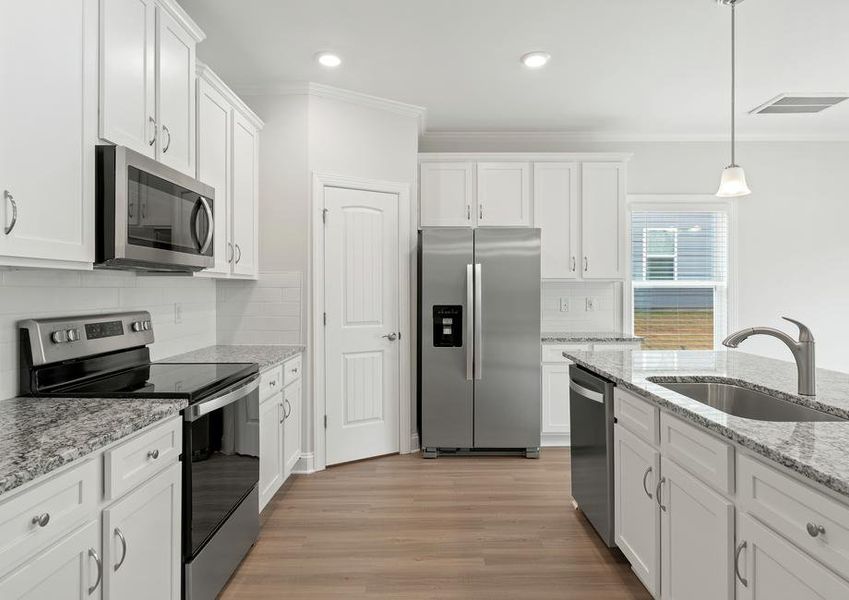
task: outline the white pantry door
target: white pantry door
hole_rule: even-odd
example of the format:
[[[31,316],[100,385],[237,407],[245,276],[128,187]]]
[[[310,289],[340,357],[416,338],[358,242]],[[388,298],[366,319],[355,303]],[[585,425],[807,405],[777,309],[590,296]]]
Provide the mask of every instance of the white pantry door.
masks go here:
[[[327,212],[325,228],[325,306],[327,319],[325,329],[326,464],[331,465],[399,451],[400,350],[399,329],[399,306],[398,195],[326,186],[324,199]]]

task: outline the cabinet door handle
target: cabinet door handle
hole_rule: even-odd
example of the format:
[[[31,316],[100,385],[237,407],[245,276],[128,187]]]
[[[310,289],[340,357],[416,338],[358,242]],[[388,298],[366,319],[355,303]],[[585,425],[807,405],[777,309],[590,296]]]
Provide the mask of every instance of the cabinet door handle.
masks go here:
[[[156,140],[157,136],[157,126],[155,118],[151,116],[149,117],[149,121],[153,126],[153,134],[148,143],[149,143],[150,146],[153,146]]]
[[[284,420],[289,418],[291,414],[291,405],[288,400],[289,399],[284,399],[285,408],[284,413]]]
[[[748,580],[741,575],[739,568],[739,562],[740,556],[742,552],[747,546],[747,542],[743,541],[737,548],[735,554],[734,567],[736,576],[740,582],[744,587],[748,587]]]
[[[113,570],[116,571],[122,566],[125,560],[127,553],[127,541],[119,527],[114,528],[114,534],[120,539],[122,546],[122,552],[120,561],[114,565]]]
[[[571,271],[574,272],[576,271],[576,258],[577,257],[573,256],[571,258]]]
[[[826,533],[826,531],[823,525],[816,524],[809,522],[806,526],[807,531],[811,537],[815,538]]]
[[[282,410],[283,414],[282,418],[279,421],[280,424],[284,423],[286,416],[284,403],[280,402],[279,405],[280,409]]]
[[[95,560],[97,567],[97,578],[95,582],[92,586],[88,588],[88,594],[90,595],[97,589],[101,582],[103,573],[102,570],[102,562],[98,554],[95,549],[89,547],[88,555]]]
[[[171,136],[170,131],[163,123],[162,127],[163,131],[166,135],[167,136],[167,140],[165,145],[162,150],[163,154],[167,152],[170,147],[171,140]]]
[[[661,497],[661,489],[666,480],[666,477],[661,477],[657,484],[655,492],[656,499],[657,503],[661,510],[665,512],[668,509],[662,504]]]
[[[11,221],[4,229],[5,234],[8,235],[12,232],[17,222],[18,214],[17,205],[12,194],[8,190],[4,190],[4,200],[8,201],[11,206],[12,210],[12,214]]]
[[[653,495],[649,491],[647,487],[647,479],[649,475],[653,471],[653,467],[649,466],[645,472],[642,480],[644,491],[649,499],[653,499]]]
[[[584,263],[584,272],[587,272],[588,270],[588,258],[589,257],[585,256],[583,261]]]
[[[33,525],[37,525],[42,528],[48,524],[50,520],[50,515],[48,512],[42,513],[44,514],[34,516],[31,521]]]
[[[470,221],[471,219],[471,207],[472,206],[468,205],[466,207],[467,220]]]
[[[227,255],[225,256],[226,260],[226,262],[231,263],[232,263],[235,254],[234,250],[233,245],[230,241],[227,244]],[[229,256],[229,258],[226,257]]]
[[[479,212],[478,219],[482,221],[484,217],[483,210],[483,204],[479,204]]]
[[[241,251],[239,244],[235,244],[235,249],[237,254],[235,260],[237,264],[240,262],[242,254]]]
[[[154,460],[158,459],[159,455],[160,454],[158,449],[153,449],[155,450],[148,451],[147,456],[152,459]]]

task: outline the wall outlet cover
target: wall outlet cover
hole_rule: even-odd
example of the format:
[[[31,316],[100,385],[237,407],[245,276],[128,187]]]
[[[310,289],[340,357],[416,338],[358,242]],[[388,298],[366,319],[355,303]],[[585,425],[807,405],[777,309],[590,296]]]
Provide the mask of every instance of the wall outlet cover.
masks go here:
[[[586,297],[586,304],[585,308],[586,312],[593,312],[597,310],[597,299],[593,297]]]
[[[562,297],[561,299],[560,297],[560,302],[559,306],[560,308],[560,312],[569,312],[570,310],[570,302],[568,297]]]

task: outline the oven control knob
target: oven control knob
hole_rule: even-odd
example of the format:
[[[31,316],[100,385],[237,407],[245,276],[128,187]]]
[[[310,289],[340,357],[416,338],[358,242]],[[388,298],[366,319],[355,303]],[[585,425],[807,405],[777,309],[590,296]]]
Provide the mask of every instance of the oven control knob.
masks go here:
[[[76,329],[68,329],[67,332],[67,338],[69,342],[73,342],[79,340],[79,331]]]
[[[55,343],[63,343],[68,341],[67,331],[62,330],[57,330],[52,332],[51,336],[51,340]]]
[[[133,332],[140,332],[142,329],[142,323],[140,322],[134,322],[131,324],[131,328]]]

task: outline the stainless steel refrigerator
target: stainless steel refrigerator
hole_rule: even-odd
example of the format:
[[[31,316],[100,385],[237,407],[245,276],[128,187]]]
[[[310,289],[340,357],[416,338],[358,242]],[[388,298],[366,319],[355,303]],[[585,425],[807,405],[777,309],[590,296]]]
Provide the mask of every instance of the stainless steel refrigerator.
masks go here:
[[[527,228],[461,229],[426,228],[420,233],[419,326],[420,435],[424,457],[434,457],[445,451],[520,451],[531,457],[539,456],[540,436],[540,230]]]

